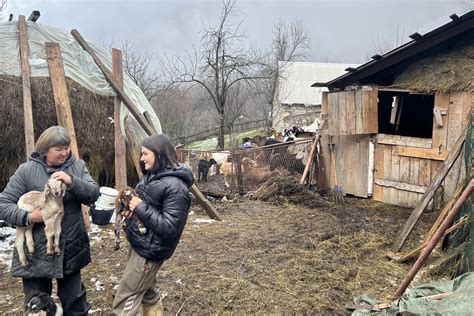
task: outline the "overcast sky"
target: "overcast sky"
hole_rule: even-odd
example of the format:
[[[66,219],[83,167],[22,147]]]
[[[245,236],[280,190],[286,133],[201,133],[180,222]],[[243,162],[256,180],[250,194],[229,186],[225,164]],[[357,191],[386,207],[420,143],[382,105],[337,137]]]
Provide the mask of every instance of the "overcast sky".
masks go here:
[[[310,39],[311,49],[308,53],[307,61],[323,61],[353,63],[362,63],[379,42],[396,43],[397,33],[403,36],[403,43],[409,40],[408,35],[417,31],[423,33],[449,21],[449,15],[455,13],[462,14],[466,7],[465,3],[472,3],[472,0],[417,0],[403,1],[375,0],[369,1],[311,0],[237,0],[237,6],[246,16],[244,26],[250,42],[263,49],[271,46],[273,24],[281,18],[289,22],[297,18],[301,20]],[[203,26],[215,25],[222,9],[222,2],[217,0],[132,1],[116,0],[8,0],[8,5],[3,20],[12,12],[16,20],[19,13],[28,16],[32,10],[40,10],[41,14],[40,23],[51,25],[69,31],[75,28],[87,39],[109,46],[110,43],[119,43],[125,40],[133,40],[136,50],[153,53],[158,57],[178,54],[198,43]]]

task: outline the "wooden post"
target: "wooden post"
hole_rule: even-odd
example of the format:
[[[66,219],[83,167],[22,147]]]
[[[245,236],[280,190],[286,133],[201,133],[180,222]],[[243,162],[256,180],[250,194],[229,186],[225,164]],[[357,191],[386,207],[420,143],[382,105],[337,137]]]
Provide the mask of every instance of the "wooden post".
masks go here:
[[[28,36],[26,26],[25,15],[19,15],[19,31],[20,51],[22,75],[23,106],[24,116],[25,149],[26,151],[26,160],[28,160],[34,150],[34,133],[33,116],[31,94],[30,68],[29,61],[29,53]]]
[[[122,134],[121,129],[120,113],[121,107],[121,102],[120,98],[116,96],[114,99],[114,133],[115,155],[115,181],[116,189],[120,190],[127,186],[126,159],[126,150],[125,139]],[[121,88],[123,88],[123,77],[122,54],[120,50],[113,48],[112,51],[112,70],[113,76]]]
[[[422,251],[421,255],[415,263],[407,274],[402,282],[396,291],[393,296],[394,299],[398,299],[402,295],[424,263],[428,257],[431,252],[442,237],[452,222],[454,218],[461,209],[462,206],[469,197],[472,192],[474,188],[474,180],[471,181],[463,192],[461,196],[457,201],[452,210],[445,219],[433,237],[428,244]]]
[[[110,72],[100,60],[94,51],[84,39],[77,30],[73,29],[71,33],[84,50],[86,50],[91,56],[104,75],[106,80],[112,87],[122,101],[127,107],[138,122],[148,135],[156,134],[157,132],[153,126],[149,124],[144,116],[133,103],[128,97],[123,90],[112,76]]]
[[[60,48],[58,43],[46,43],[46,52],[54,97],[57,114],[58,124],[66,128],[71,139],[71,152],[78,158],[80,157],[77,142],[71,108],[68,94],[68,90],[62,61]],[[89,212],[87,206],[82,205],[82,209],[84,221],[89,231],[91,230],[90,225]]]
[[[307,158],[307,159],[304,171],[302,176],[300,180],[300,184],[303,185],[307,176],[311,165],[314,159],[316,149],[320,138],[320,134],[318,134],[315,138],[312,145],[309,155]]]
[[[60,47],[58,43],[45,43],[49,69],[54,97],[57,112],[58,124],[66,128],[71,139],[71,150],[75,156],[79,158],[79,153],[72,114],[65,75],[61,55]]]
[[[458,139],[452,148],[442,166],[437,173],[433,180],[428,187],[420,200],[407,221],[403,229],[394,245],[392,250],[397,253],[401,248],[406,240],[409,234],[419,219],[424,210],[430,201],[433,197],[435,192],[449,171],[459,155],[466,136],[466,128],[464,128],[460,135]]]

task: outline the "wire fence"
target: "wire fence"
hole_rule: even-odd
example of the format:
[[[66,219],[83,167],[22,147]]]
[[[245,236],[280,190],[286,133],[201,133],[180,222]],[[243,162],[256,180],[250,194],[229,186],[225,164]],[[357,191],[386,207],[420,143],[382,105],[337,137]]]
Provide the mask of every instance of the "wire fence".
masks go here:
[[[186,164],[193,172],[197,181],[200,182],[205,181],[202,176],[199,165],[205,163],[203,161],[209,162],[212,158],[216,163],[209,166],[207,181],[217,181],[228,188],[233,192],[244,193],[255,190],[264,182],[268,181],[271,177],[282,176],[293,176],[300,179],[302,175],[311,150],[311,146],[314,141],[314,137],[294,141],[286,142],[260,147],[254,147],[247,149],[235,149],[228,151],[209,151],[182,149],[178,149],[178,155],[181,161]],[[318,154],[315,154],[312,165],[309,170],[309,178],[308,183],[317,183],[316,172],[319,162]]]

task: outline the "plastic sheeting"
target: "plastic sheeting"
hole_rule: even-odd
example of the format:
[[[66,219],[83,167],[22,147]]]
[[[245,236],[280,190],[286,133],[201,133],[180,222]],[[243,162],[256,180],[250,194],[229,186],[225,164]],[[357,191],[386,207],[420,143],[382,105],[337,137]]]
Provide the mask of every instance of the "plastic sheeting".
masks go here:
[[[357,309],[352,315],[360,316],[361,315],[420,315],[471,315],[474,310],[474,273],[469,272],[462,275],[455,279],[447,281],[433,283],[417,286],[408,290],[400,299],[398,305],[395,305],[384,311],[377,313],[370,312],[365,309]],[[357,304],[367,304],[371,305],[379,303],[366,296],[360,296],[353,301]],[[441,300],[434,300],[424,299],[423,297],[449,292],[453,292]]]
[[[27,28],[29,48],[29,59],[32,77],[50,77],[45,48],[45,42],[57,42],[60,46],[65,75],[83,86],[97,94],[108,96],[115,96],[116,94],[105,78],[102,72],[88,53],[76,41],[72,35],[54,27],[27,21]],[[0,22],[0,75],[8,75],[21,76],[21,65],[19,49],[19,21],[10,22]],[[143,93],[125,73],[124,76],[124,91],[137,107],[141,113],[148,112],[155,128],[158,132],[162,132],[160,121]],[[130,113],[124,104],[121,111],[122,132],[125,136],[123,121],[129,116],[130,127],[139,140],[148,136]],[[88,41],[89,44],[106,67],[111,71],[112,67],[112,60],[111,53],[99,45]]]

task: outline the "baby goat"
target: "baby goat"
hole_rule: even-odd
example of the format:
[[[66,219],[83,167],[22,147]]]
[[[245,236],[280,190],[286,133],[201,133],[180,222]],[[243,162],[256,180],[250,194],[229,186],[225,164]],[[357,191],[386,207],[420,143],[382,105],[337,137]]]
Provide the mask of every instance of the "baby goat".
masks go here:
[[[116,214],[114,230],[115,236],[115,245],[114,250],[120,250],[120,232],[122,221],[122,212],[130,211],[129,205],[131,200],[136,194],[133,188],[127,186],[120,191],[116,199],[115,206],[115,216]],[[139,226],[139,230],[143,235],[147,231],[145,226],[137,219],[135,215],[133,217],[137,222],[138,228]]]
[[[57,305],[54,301],[52,297],[48,294],[44,292],[35,292],[29,297],[27,305],[27,309],[25,315],[30,316],[57,316],[63,314],[61,306]]]
[[[66,186],[61,180],[49,178],[46,184],[43,192],[35,191],[31,191],[21,196],[17,204],[21,208],[31,212],[40,207],[43,211],[42,214],[45,227],[45,233],[47,240],[47,254],[52,256],[54,247],[54,254],[60,255],[60,245],[61,223],[64,213],[63,200],[66,190]],[[26,236],[26,241],[29,253],[33,253],[35,249],[32,234],[34,223],[27,226],[16,228],[16,240],[15,245],[18,252],[21,265],[28,266],[28,261],[25,255],[23,245]]]
[[[217,164],[217,161],[214,159],[212,158],[208,161],[204,159],[199,160],[198,165],[198,180],[199,182],[203,181],[207,182],[207,178],[209,170],[209,169],[213,164]]]

